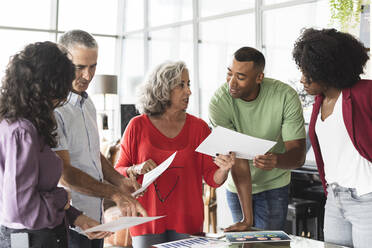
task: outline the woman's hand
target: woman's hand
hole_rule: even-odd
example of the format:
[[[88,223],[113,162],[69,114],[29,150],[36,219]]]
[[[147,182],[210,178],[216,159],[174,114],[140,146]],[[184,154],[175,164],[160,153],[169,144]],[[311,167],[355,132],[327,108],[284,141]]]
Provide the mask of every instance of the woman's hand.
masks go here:
[[[100,225],[100,223],[91,218],[87,216],[82,214],[83,215],[78,216],[74,223],[75,226],[80,227],[83,231],[87,229],[91,228],[95,226]],[[90,233],[85,233],[89,239],[102,239],[109,236],[113,234],[112,232],[88,232]]]
[[[137,176],[145,174],[158,166],[157,165],[152,159],[150,159],[138,165],[134,165],[129,168],[128,169],[127,174],[128,172],[129,177],[137,177]]]
[[[220,168],[215,172],[214,177],[215,184],[216,183],[220,185],[224,183],[227,178],[228,174],[228,173],[230,170],[235,164],[236,159],[235,154],[234,152],[230,152],[229,155],[226,155],[216,154],[216,157],[214,157],[214,163]]]
[[[216,154],[216,156],[214,159],[214,163],[221,169],[225,171],[229,171],[235,163],[236,156],[234,152],[230,152],[229,155]]]

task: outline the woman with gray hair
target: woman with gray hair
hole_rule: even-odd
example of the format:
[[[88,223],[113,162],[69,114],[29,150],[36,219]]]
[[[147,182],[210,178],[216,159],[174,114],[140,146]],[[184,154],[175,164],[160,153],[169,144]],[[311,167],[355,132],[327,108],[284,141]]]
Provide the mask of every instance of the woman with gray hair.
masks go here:
[[[195,152],[196,147],[211,133],[208,125],[201,119],[186,113],[191,93],[189,75],[188,70],[184,62],[165,62],[155,68],[141,87],[137,108],[142,115],[136,117],[131,120],[126,129],[121,144],[120,157],[115,167],[121,174],[133,178],[137,178],[141,183],[142,175],[154,168],[177,150],[177,154],[172,163],[168,168],[148,189],[144,196],[138,200],[145,208],[150,216],[166,216],[158,220],[131,228],[131,233],[134,247],[148,247],[155,244],[186,238],[190,234],[202,233],[203,220],[202,180],[213,187],[219,187],[226,179],[229,171],[235,162],[235,154],[223,155],[216,154],[215,158]]]

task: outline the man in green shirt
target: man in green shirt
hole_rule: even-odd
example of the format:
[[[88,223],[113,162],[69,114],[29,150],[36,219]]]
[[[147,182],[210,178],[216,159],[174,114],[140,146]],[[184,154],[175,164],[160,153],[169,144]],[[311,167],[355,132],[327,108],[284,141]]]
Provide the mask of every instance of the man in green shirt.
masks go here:
[[[302,166],[305,160],[305,129],[301,103],[295,90],[288,85],[276,80],[264,77],[265,58],[262,53],[252,47],[242,47],[235,52],[232,63],[227,69],[227,83],[223,84],[215,93],[211,100],[209,107],[209,117],[213,126],[222,126],[251,136],[268,140],[276,141],[277,143],[269,152],[263,155],[258,155],[252,160],[238,159],[227,181],[227,199],[235,224],[224,230],[229,231],[245,230],[253,225],[259,228],[273,230],[284,229],[288,206],[288,194],[290,179],[290,170]]]

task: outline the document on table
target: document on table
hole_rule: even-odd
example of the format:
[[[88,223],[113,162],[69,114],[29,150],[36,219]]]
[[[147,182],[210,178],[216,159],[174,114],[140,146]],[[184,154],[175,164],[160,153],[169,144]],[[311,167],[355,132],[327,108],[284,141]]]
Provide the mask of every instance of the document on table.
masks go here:
[[[121,217],[118,219],[111,222],[95,226],[95,227],[84,230],[85,233],[91,232],[102,231],[113,232],[124,229],[141,224],[161,218],[166,217],[164,216],[158,216],[154,217]]]
[[[264,242],[276,242],[285,241],[289,241],[292,239],[285,232],[281,231],[248,231],[244,232],[226,232],[226,239],[231,243],[245,243]]]
[[[149,172],[145,174],[144,175],[142,185],[142,187],[133,193],[132,192],[132,196],[135,196],[141,193],[153,182],[169,167],[173,160],[177,152],[175,152],[163,162],[155,168],[153,169]]]
[[[229,243],[225,241],[218,240],[204,237],[193,237],[189,238],[160,244],[153,245],[154,247],[161,248],[194,248],[211,247],[215,247],[213,248],[220,247],[229,247]]]
[[[226,155],[231,151],[236,153],[237,158],[249,159],[253,159],[257,155],[263,155],[271,148],[277,143],[272,141],[271,141],[253,137],[244,134],[219,126],[213,129],[211,134],[197,147],[196,151],[205,154],[212,156],[216,156],[217,153]]]

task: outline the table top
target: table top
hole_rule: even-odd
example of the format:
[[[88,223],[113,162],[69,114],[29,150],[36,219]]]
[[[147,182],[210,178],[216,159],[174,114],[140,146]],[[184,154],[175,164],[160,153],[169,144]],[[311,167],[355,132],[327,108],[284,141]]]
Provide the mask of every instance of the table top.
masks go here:
[[[315,240],[297,236],[289,235],[290,236],[292,240],[289,242],[268,242],[256,243],[234,244],[233,244],[227,247],[231,248],[324,248],[341,248],[345,246],[342,246],[336,245]]]
[[[251,243],[237,244],[239,243],[223,246],[219,246],[217,247],[224,248],[348,248],[346,247],[328,243],[311,239],[306,238],[292,235],[288,235],[290,236],[292,240],[291,241],[277,242],[267,242]]]

